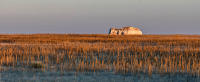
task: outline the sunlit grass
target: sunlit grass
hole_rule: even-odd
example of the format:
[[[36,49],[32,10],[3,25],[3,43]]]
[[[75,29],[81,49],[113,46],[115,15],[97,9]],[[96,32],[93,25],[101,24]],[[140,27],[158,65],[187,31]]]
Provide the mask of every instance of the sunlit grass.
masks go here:
[[[133,73],[142,72],[151,74],[152,73],[183,73],[200,74],[200,36],[196,35],[154,35],[132,36],[122,36],[100,35],[75,35],[53,34],[36,34],[32,35],[0,35],[0,67],[10,67],[15,68],[19,67],[39,69],[49,71],[72,71],[83,72],[88,71],[92,72],[103,71],[112,71],[118,73]]]

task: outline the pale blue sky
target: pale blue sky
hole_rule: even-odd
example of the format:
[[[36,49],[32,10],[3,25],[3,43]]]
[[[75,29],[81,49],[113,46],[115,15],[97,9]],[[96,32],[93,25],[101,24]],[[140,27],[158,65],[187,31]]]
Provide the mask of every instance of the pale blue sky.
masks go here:
[[[131,26],[135,24],[140,24],[144,25],[144,28],[140,27],[145,34],[200,34],[200,0],[0,0],[0,33],[83,33],[87,34],[96,33],[107,33],[110,27],[114,27]]]

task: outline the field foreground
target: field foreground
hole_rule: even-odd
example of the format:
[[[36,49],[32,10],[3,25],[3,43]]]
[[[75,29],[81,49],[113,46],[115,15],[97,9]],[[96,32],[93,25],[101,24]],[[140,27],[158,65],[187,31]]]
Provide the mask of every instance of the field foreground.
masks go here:
[[[155,74],[173,74],[178,73],[199,76],[200,72],[200,35],[153,35],[131,36],[125,36],[103,35],[89,35],[67,34],[69,35],[61,34],[35,34],[23,35],[17,34],[19,35],[0,35],[0,71],[3,72],[12,70],[19,71],[37,71],[60,72],[62,73],[74,71],[77,72],[112,72],[116,74],[133,74],[142,73],[150,75]]]

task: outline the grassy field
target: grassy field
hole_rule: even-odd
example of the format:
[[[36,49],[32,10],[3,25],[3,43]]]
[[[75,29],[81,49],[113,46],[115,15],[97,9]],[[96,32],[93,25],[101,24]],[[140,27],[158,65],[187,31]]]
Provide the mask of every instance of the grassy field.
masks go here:
[[[69,35],[61,34],[29,34],[25,35],[17,34],[9,35],[3,34],[5,35],[0,35],[0,70],[5,71],[10,69],[17,70],[22,70],[27,71],[27,69],[39,69],[45,71],[60,71],[65,72],[70,71],[85,72],[90,71],[94,72],[103,71],[112,71],[116,73],[135,73],[140,72],[152,74],[153,73],[187,73],[199,75],[200,73],[200,35],[153,35],[131,36],[121,36],[109,35],[81,34],[83,35],[75,34],[67,34]]]

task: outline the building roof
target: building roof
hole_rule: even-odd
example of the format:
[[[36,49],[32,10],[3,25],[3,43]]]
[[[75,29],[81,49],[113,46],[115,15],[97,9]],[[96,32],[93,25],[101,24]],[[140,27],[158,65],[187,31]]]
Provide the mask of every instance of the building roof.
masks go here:
[[[139,28],[133,27],[124,27],[121,29],[128,30],[136,30],[141,31]]]

